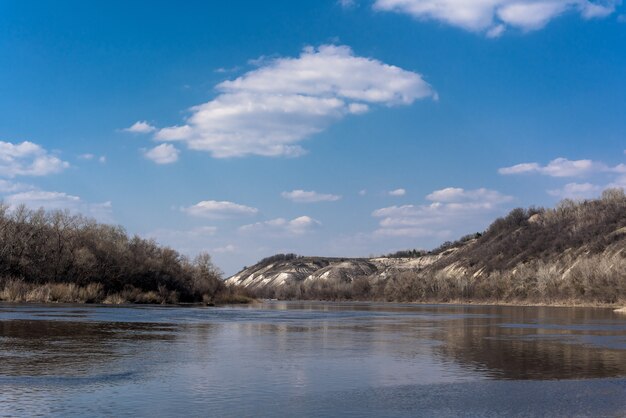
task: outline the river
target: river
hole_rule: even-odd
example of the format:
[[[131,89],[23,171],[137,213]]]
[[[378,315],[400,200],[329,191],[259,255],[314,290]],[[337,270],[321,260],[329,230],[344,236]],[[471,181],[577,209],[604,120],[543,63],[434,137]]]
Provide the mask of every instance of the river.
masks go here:
[[[626,416],[626,317],[604,308],[518,307],[353,303],[268,302],[249,306],[225,307],[98,306],[84,305],[22,305],[0,304],[0,416],[262,416],[344,416],[367,417],[394,416]]]

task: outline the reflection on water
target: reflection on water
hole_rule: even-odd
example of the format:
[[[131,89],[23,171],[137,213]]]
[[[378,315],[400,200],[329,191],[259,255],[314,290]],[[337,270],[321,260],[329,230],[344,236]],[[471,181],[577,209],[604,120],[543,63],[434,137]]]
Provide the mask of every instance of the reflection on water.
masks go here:
[[[179,416],[182,410],[191,415],[258,415],[273,416],[304,415],[327,416],[352,413],[356,416],[472,415],[505,414],[598,415],[619,416],[626,413],[626,321],[608,309],[365,304],[275,303],[245,307],[225,308],[106,307],[0,305],[0,416],[7,415],[162,415]]]

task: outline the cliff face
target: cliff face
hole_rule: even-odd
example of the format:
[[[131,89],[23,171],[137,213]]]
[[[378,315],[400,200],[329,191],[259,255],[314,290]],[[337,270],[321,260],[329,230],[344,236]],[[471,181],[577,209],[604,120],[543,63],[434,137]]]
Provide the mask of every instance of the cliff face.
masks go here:
[[[428,255],[417,258],[395,258],[381,257],[368,259],[364,258],[336,258],[314,257],[298,257],[287,260],[273,261],[262,261],[253,266],[247,268],[227,279],[226,283],[230,285],[238,285],[253,290],[276,288],[297,283],[327,282],[338,283],[350,283],[356,280],[365,279],[371,283],[375,283],[407,270],[420,270],[452,254],[457,249],[452,249],[438,255]]]
[[[227,284],[240,285],[257,294],[300,298],[384,298],[390,300],[429,300],[463,298],[506,299],[552,298],[603,301],[613,301],[626,298],[626,197],[621,189],[605,192],[601,199],[578,202],[563,201],[554,209],[515,209],[505,217],[497,219],[484,233],[470,236],[453,243],[448,243],[429,253],[412,252],[416,257],[341,258],[303,257],[292,255],[279,255],[263,260],[227,279]]]

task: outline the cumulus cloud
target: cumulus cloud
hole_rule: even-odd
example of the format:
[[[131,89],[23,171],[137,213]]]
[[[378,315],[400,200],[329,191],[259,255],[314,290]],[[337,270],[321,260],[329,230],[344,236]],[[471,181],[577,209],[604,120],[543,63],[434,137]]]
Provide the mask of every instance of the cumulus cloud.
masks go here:
[[[157,129],[146,121],[138,121],[134,123],[134,124],[127,128],[124,128],[123,131],[131,133],[135,133],[144,134],[150,133],[156,130]]]
[[[306,47],[298,58],[280,58],[262,61],[259,68],[252,70],[233,80],[225,81],[215,86],[219,94],[212,101],[191,108],[191,114],[183,125],[164,128],[156,132],[155,139],[165,141],[183,141],[192,149],[210,152],[216,158],[237,157],[249,155],[274,156],[301,156],[305,151],[298,143],[306,138],[327,128],[331,124],[349,115],[363,114],[375,105],[392,106],[408,105],[421,98],[436,98],[436,94],[429,84],[424,81],[421,75],[374,59],[356,56],[348,46],[323,45],[317,48]]]
[[[484,189],[467,190],[460,188],[447,188],[431,192],[427,197],[432,203],[424,205],[407,205],[386,207],[373,211],[372,216],[380,219],[379,228],[374,234],[384,236],[424,237],[440,235],[448,229],[463,227],[467,225],[478,225],[484,222],[497,211],[501,210],[504,204],[511,201],[512,197],[503,194],[494,190]]]
[[[192,206],[183,208],[182,211],[192,216],[216,219],[222,219],[235,217],[256,215],[258,213],[258,209],[251,207],[227,201],[222,201],[208,200],[206,201],[202,201]]]
[[[68,163],[51,154],[39,145],[28,141],[16,144],[9,142],[0,141],[0,176],[10,177],[21,176],[42,176],[50,174],[58,173],[69,167]]]
[[[149,150],[144,150],[144,156],[149,159],[158,164],[170,164],[178,161],[180,151],[177,148],[170,144],[161,144]]]
[[[622,173],[626,172],[626,165],[622,164],[612,167],[600,162],[593,161],[588,159],[576,160],[571,160],[561,157],[553,160],[544,166],[535,162],[527,163],[523,163],[508,167],[500,168],[498,172],[504,175],[511,175],[532,173],[536,173],[553,177],[580,177],[600,172],[618,173]]]
[[[279,218],[263,222],[259,222],[242,226],[238,229],[241,233],[261,233],[273,235],[301,235],[310,232],[321,225],[320,222],[308,216],[301,216],[290,220]]]
[[[389,195],[392,196],[398,197],[403,196],[406,194],[406,190],[402,188],[399,188],[388,192]]]
[[[308,203],[323,202],[336,201],[342,198],[340,195],[328,194],[319,193],[314,191],[294,190],[290,192],[282,192],[281,195],[283,198],[299,203]]]
[[[601,18],[612,14],[620,0],[601,0],[597,1],[583,0],[376,0],[373,6],[375,10],[401,13],[409,15],[420,20],[434,20],[475,32],[484,32],[487,36],[494,37],[500,36],[508,27],[529,31],[541,29],[552,20],[568,12],[579,14],[584,19]]]
[[[111,221],[112,207],[111,202],[97,203],[96,204],[84,202],[80,197],[61,192],[55,192],[39,190],[30,190],[4,196],[4,201],[9,205],[14,207],[21,204],[34,209],[43,208],[47,210],[69,210],[72,212],[94,217],[102,221]]]

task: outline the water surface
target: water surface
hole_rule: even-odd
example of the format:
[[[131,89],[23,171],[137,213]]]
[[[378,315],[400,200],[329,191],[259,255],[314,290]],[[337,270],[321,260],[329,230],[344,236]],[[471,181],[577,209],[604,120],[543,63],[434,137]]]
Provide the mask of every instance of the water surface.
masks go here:
[[[0,305],[0,416],[272,416],[626,416],[626,318],[607,309],[374,304],[370,303],[292,303],[272,302],[254,306],[211,308],[74,306],[62,305]]]

